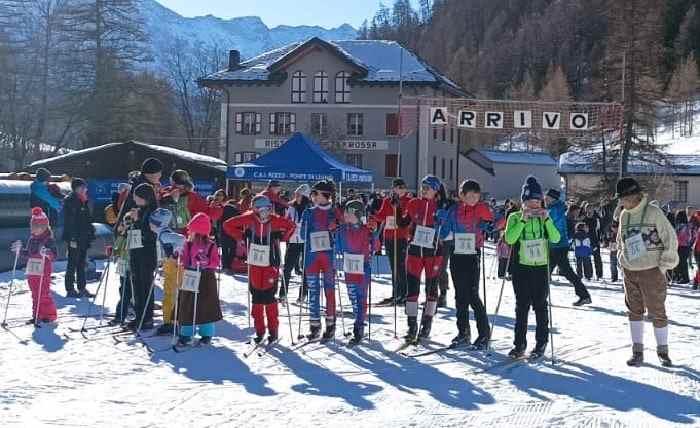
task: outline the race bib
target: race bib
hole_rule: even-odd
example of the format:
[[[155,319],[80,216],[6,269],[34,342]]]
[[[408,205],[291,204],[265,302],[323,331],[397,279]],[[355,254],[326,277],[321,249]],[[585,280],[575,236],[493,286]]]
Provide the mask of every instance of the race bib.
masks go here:
[[[385,222],[385,230],[393,230],[397,229],[397,227],[396,220],[394,216],[387,216]]]
[[[194,292],[196,293],[199,292],[199,287],[201,275],[201,272],[197,271],[198,270],[185,269],[183,273],[183,278],[181,288],[182,290]]]
[[[119,259],[117,263],[116,270],[117,275],[121,277],[123,277],[127,275],[127,264],[126,260],[122,259]]]
[[[251,243],[248,254],[248,264],[255,266],[265,267],[270,266],[270,249],[269,245],[264,245]]]
[[[543,264],[547,262],[547,251],[548,247],[546,241],[543,239],[537,239],[533,240],[523,240],[523,246],[527,260],[530,262],[538,264]]]
[[[319,232],[314,232],[310,233],[310,242],[311,252],[331,251],[330,238],[328,231],[321,231]]]
[[[38,276],[43,275],[44,269],[44,258],[29,258],[26,265],[25,274],[28,276]]]
[[[413,237],[412,244],[420,247],[433,249],[435,233],[435,229],[421,225],[417,225]]]
[[[142,239],[142,235],[140,230],[129,230],[127,236],[127,247],[129,250],[143,248]]]
[[[625,240],[625,248],[627,255],[628,260],[632,261],[640,258],[646,256],[647,252],[647,249],[642,237],[641,233],[636,234],[636,235],[629,237]]]
[[[476,234],[472,233],[454,233],[454,253],[464,255],[472,255],[476,254]]]
[[[346,274],[364,274],[364,255],[360,254],[354,254],[344,253],[343,258],[343,269]]]

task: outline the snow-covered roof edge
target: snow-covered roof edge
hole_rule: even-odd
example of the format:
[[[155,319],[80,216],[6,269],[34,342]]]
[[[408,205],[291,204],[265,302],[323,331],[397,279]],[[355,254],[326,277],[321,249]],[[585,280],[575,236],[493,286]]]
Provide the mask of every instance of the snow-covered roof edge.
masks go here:
[[[662,154],[653,159],[648,155],[632,155],[628,165],[628,172],[632,174],[651,174],[649,173],[680,175],[700,175],[700,155],[690,155]],[[603,174],[602,153],[598,152],[585,153],[567,152],[561,155],[559,159],[558,170],[560,174]],[[618,173],[618,157],[610,156],[606,163],[606,174]]]

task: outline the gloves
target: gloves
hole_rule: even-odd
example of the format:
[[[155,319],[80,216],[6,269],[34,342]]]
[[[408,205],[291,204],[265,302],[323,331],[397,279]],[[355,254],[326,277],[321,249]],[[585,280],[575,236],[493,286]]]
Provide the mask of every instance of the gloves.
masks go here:
[[[13,244],[10,245],[10,249],[13,253],[17,254],[21,251],[22,247],[22,241],[18,240],[11,243]]]
[[[435,218],[438,223],[442,224],[446,222],[448,218],[448,211],[443,209],[438,209],[435,214]]]

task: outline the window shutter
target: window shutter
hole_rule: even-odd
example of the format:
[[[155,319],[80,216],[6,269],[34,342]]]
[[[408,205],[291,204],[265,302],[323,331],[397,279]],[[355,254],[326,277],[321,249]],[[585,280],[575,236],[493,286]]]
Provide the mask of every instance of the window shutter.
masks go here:
[[[260,113],[255,113],[255,134],[259,134],[261,131],[262,114]]]
[[[241,113],[235,113],[235,130],[237,133],[241,133],[242,131],[242,126],[243,114]]]
[[[289,128],[292,133],[296,131],[296,114],[294,113],[290,113],[289,116],[290,124]]]
[[[276,130],[275,121],[276,118],[275,113],[270,113],[269,116],[269,133],[272,134],[276,134]]]

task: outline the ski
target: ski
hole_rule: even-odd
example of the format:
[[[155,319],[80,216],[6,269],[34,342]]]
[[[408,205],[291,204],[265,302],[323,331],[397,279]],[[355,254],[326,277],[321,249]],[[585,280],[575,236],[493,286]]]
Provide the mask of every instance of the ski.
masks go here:
[[[247,359],[249,357],[258,351],[261,347],[265,346],[265,343],[264,338],[263,340],[253,343],[249,344],[251,345],[249,349],[245,352],[243,353],[243,357]]]
[[[10,327],[6,325],[2,325],[2,328],[15,338],[20,344],[25,345],[29,345],[29,340],[27,339],[21,339]]]
[[[415,358],[432,355],[443,353],[454,350],[475,351],[480,350],[480,349],[469,344],[452,344],[448,345],[443,345],[439,347],[434,349],[430,349],[420,352],[409,354],[404,352],[404,355],[413,358]]]
[[[275,347],[275,345],[279,344],[281,340],[282,339],[277,339],[277,340],[270,342],[269,342],[262,348],[258,348],[258,352],[257,353],[258,357],[262,357]]]
[[[174,352],[179,353],[183,353],[199,347],[202,346],[199,341],[193,341],[186,345],[178,344],[173,345],[167,349],[172,349]],[[159,351],[152,348],[151,347],[152,351],[151,354],[152,354]]]
[[[482,373],[486,373],[500,368],[507,369],[514,367],[522,363],[526,363],[528,358],[524,356],[517,358],[508,357],[504,360],[497,362],[475,372],[478,374]]]
[[[318,338],[310,339],[306,339],[300,342],[295,346],[291,348],[290,349],[290,350],[295,351],[299,350],[311,344],[316,343],[320,343],[321,339],[319,336]]]
[[[408,341],[408,340],[403,343],[397,348],[391,352],[398,353],[405,356],[405,354],[403,351],[407,349],[412,346],[415,347],[419,346],[420,342],[418,340],[410,341]]]

